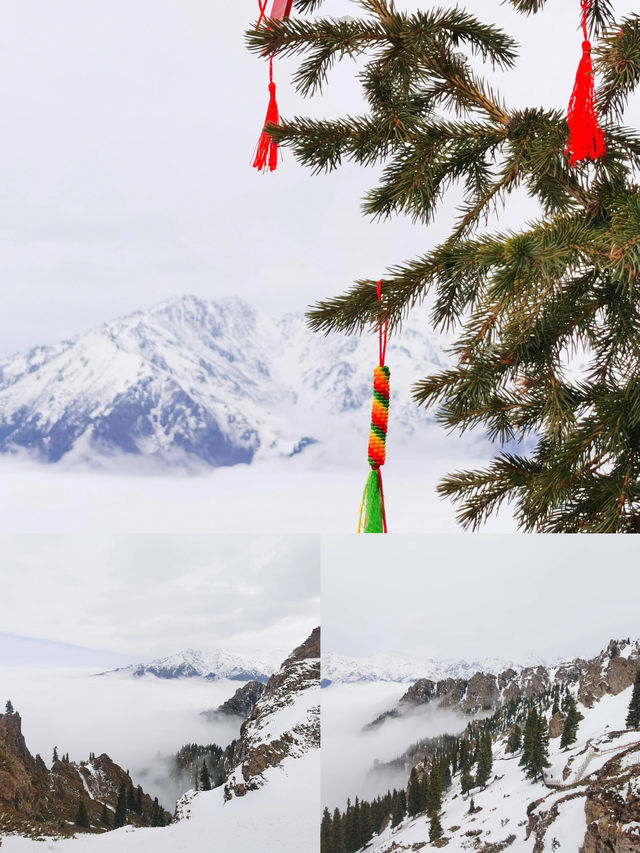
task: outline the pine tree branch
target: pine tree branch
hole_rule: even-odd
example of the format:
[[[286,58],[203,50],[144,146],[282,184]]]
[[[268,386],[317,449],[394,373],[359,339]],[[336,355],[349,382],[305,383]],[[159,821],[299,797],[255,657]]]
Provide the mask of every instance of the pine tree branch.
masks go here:
[[[293,7],[299,12],[303,14],[311,13],[317,11],[321,7],[325,0],[294,0]]]
[[[597,92],[598,111],[603,115],[611,115],[620,118],[630,96],[640,84],[640,17],[633,16],[623,19],[621,26],[613,26],[606,29],[595,52],[596,64],[596,71],[602,79]]]
[[[613,17],[613,8],[611,0],[592,0],[591,5],[587,12],[589,29],[597,36],[604,27],[612,21]],[[546,4],[546,0],[508,0],[516,11],[529,15],[534,14],[542,10]],[[580,10],[576,9],[576,18]]]
[[[393,71],[392,58],[401,54],[419,56],[427,69],[431,63],[431,52],[442,52],[443,38],[453,44],[470,43],[473,51],[484,59],[504,68],[512,67],[515,60],[515,42],[495,27],[483,24],[461,9],[427,12],[382,14],[377,18],[363,20],[326,18],[310,21],[294,18],[279,20],[267,19],[260,27],[246,32],[245,38],[249,51],[271,56],[309,53],[294,77],[298,90],[305,96],[321,90],[326,80],[328,71],[336,60],[346,56],[355,57],[368,48],[386,45],[389,51],[386,59]],[[465,81],[461,80],[457,85],[461,88]]]

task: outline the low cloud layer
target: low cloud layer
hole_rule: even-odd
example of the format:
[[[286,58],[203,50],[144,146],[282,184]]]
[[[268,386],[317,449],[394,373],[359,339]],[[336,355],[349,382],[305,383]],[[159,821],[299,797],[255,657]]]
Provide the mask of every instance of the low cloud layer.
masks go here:
[[[424,707],[398,719],[393,719],[365,732],[364,727],[382,713],[394,707],[400,697],[407,690],[407,685],[383,683],[367,684],[336,684],[324,689],[322,693],[323,758],[322,783],[322,804],[332,809],[337,806],[344,809],[348,797],[370,798],[384,793],[390,788],[406,785],[409,771],[372,771],[375,759],[382,762],[390,761],[401,755],[408,747],[422,739],[446,733],[455,734],[463,730],[470,719],[453,712]]]
[[[231,681],[207,682],[198,679],[160,680],[150,676],[140,679],[116,676],[94,677],[95,670],[61,669],[34,670],[15,667],[2,667],[0,671],[0,702],[10,699],[22,718],[24,736],[32,754],[39,753],[50,767],[53,747],[57,746],[60,754],[68,752],[71,760],[87,760],[90,752],[106,753],[125,769],[129,769],[135,783],[139,783],[171,811],[179,792],[169,776],[169,758],[186,743],[217,744],[224,747],[239,733],[240,722],[236,717],[209,723],[200,712],[216,707],[231,696],[239,685]]]

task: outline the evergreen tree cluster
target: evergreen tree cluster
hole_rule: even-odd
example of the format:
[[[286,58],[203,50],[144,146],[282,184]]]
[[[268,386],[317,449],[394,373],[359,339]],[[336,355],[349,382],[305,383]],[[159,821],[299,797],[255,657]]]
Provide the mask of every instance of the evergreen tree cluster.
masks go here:
[[[451,365],[414,386],[415,402],[437,410],[437,417],[448,430],[478,428],[498,445],[493,461],[485,468],[452,473],[440,483],[439,492],[459,505],[458,521],[465,527],[477,528],[505,503],[509,503],[522,530],[544,532],[640,532],[640,239],[640,134],[622,124],[626,104],[640,84],[640,16],[636,12],[616,21],[609,0],[594,0],[587,13],[596,76],[598,113],[607,141],[603,158],[571,165],[564,153],[568,138],[566,111],[532,104],[518,107],[505,102],[473,60],[517,75],[518,45],[508,33],[460,8],[399,11],[392,0],[354,0],[362,17],[269,20],[247,34],[247,46],[258,55],[301,57],[294,79],[300,93],[310,97],[324,88],[333,64],[344,59],[361,58],[357,73],[366,106],[361,114],[326,120],[299,116],[268,127],[269,134],[314,172],[332,171],[349,161],[363,167],[379,165],[380,183],[365,195],[363,211],[375,219],[403,215],[428,227],[451,192],[464,196],[446,239],[420,256],[390,268],[378,301],[376,278],[360,280],[342,295],[316,303],[307,316],[313,330],[358,333],[386,321],[396,330],[413,306],[430,297],[432,327],[455,331]],[[518,190],[538,202],[539,218],[525,226],[513,222],[508,206],[509,195]],[[509,0],[522,13],[544,13],[546,0]],[[319,12],[324,0],[296,0],[297,12]],[[495,213],[501,230],[487,232],[486,219]],[[567,98],[573,81],[566,80]]]
[[[216,744],[203,745],[190,743],[183,746],[176,755],[172,772],[173,777],[193,786],[197,790],[209,790],[222,784],[225,778],[225,757],[229,748],[224,750]]]
[[[452,774],[458,766],[458,738],[448,737],[452,744],[447,750],[433,755],[412,769],[407,788],[391,791],[370,801],[355,799],[353,805],[350,800],[344,813],[336,808],[332,813],[325,807],[321,824],[321,853],[354,853],[365,845],[388,824],[395,828],[407,817],[413,818],[425,813],[431,826],[429,830],[431,841],[442,836],[442,828],[439,817],[444,793],[452,785]]]
[[[5,713],[8,714],[13,714],[14,712],[14,707],[10,699],[6,701],[5,709]]]

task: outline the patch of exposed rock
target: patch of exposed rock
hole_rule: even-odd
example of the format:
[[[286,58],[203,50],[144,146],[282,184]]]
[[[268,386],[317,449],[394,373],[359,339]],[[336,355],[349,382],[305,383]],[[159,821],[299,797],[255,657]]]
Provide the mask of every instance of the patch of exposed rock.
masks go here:
[[[449,678],[435,682],[429,679],[420,679],[412,685],[401,698],[396,707],[385,712],[371,722],[367,728],[380,725],[388,719],[400,716],[418,706],[433,702],[442,708],[449,708],[470,715],[493,710],[519,698],[532,699],[547,693],[556,685],[562,687],[578,684],[578,700],[588,707],[606,694],[616,695],[633,684],[636,674],[640,668],[640,641],[613,640],[598,656],[588,661],[577,659],[560,665],[527,667],[519,671],[508,669],[497,675],[477,672],[469,680]]]
[[[36,835],[46,834],[69,835],[79,831],[106,831],[101,819],[105,805],[112,821],[121,785],[130,794],[139,811],[133,810],[128,813],[128,822],[134,825],[148,825],[153,804],[152,799],[134,784],[128,773],[104,754],[85,762],[55,761],[49,770],[39,755],[32,757],[22,733],[20,715],[15,712],[10,714],[0,714],[0,831]],[[90,827],[80,828],[74,824],[81,801],[85,805]]]
[[[249,681],[237,690],[230,699],[227,700],[216,709],[202,712],[203,716],[212,721],[221,715],[226,716],[238,716],[244,719],[249,715],[266,690],[266,685],[257,681]]]

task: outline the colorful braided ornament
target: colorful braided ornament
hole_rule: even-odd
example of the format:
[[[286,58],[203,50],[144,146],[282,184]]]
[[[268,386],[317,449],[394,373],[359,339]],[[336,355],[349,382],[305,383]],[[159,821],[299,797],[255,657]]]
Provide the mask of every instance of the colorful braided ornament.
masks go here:
[[[381,469],[386,457],[386,442],[390,393],[390,370],[385,364],[388,327],[388,320],[379,326],[379,364],[373,371],[373,396],[368,451],[368,459],[371,470],[366,482],[361,505],[357,533],[387,533],[387,525]],[[380,301],[382,280],[378,284],[377,296]]]

